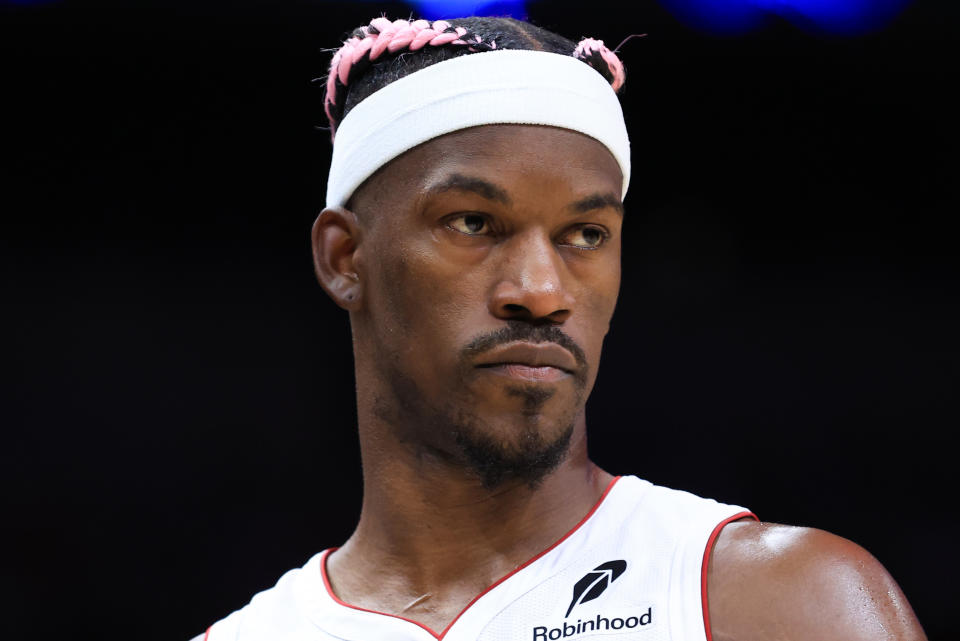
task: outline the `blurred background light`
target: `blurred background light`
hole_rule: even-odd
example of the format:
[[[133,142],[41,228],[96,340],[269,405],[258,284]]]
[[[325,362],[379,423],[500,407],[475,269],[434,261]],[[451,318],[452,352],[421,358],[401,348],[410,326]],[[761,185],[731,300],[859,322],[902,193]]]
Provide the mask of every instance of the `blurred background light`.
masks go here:
[[[664,5],[681,20],[691,26],[708,31],[728,35],[737,35],[751,30],[762,23],[765,14],[757,6],[756,0],[661,0]]]
[[[433,20],[475,15],[496,16],[504,16],[522,20],[527,19],[526,3],[522,0],[414,0],[410,3],[417,9],[417,17]]]
[[[858,35],[881,28],[900,13],[910,0],[661,0],[665,6],[679,18],[691,26],[720,34],[735,35],[747,32],[759,26],[771,15],[779,16],[805,29],[839,35]]]

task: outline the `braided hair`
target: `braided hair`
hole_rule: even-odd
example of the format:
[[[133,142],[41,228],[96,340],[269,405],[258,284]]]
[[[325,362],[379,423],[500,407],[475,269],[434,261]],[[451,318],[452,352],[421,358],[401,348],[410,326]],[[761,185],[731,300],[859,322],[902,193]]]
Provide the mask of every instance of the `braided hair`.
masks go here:
[[[596,70],[618,91],[624,85],[625,73],[622,62],[602,41],[588,38],[576,43],[559,35],[528,23],[509,18],[472,17],[443,21],[374,19],[367,25],[354,30],[339,50],[334,53],[326,83],[325,109],[333,137],[340,123],[350,110],[374,92],[409,74],[432,65],[458,56],[502,49],[517,49],[543,51],[576,57]]]

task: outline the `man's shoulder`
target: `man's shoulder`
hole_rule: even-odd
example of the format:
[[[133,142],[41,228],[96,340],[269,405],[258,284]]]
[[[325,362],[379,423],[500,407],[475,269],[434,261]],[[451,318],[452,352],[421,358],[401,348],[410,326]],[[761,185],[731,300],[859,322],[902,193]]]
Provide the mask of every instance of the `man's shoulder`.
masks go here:
[[[851,541],[822,530],[751,521],[740,521],[728,525],[721,533],[711,556],[708,572],[708,599],[713,639],[717,641],[745,641],[774,638],[788,640],[816,639],[826,641],[834,639],[849,641],[887,639],[909,641],[926,639],[908,602],[889,573],[868,551]]]

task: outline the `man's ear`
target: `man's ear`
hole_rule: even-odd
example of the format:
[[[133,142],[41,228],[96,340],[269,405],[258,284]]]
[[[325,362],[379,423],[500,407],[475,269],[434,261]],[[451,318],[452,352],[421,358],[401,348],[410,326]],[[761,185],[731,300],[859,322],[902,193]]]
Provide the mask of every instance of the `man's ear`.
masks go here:
[[[319,283],[336,304],[349,311],[359,308],[362,292],[362,280],[358,269],[357,252],[360,242],[360,230],[356,216],[353,212],[339,207],[324,209],[317,218],[312,228],[312,246],[315,270]]]

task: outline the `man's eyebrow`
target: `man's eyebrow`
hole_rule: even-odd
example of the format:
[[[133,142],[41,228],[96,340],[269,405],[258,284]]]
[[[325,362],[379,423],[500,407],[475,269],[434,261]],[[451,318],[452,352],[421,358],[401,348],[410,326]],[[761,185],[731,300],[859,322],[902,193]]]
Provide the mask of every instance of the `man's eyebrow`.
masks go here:
[[[594,210],[608,208],[612,208],[618,212],[621,216],[624,214],[624,208],[620,197],[612,193],[596,193],[581,199],[571,204],[569,208],[576,213],[584,213]]]
[[[437,193],[452,190],[466,191],[475,193],[486,199],[496,201],[506,205],[510,204],[511,200],[504,189],[486,180],[461,174],[452,174],[440,182],[427,188],[427,193]]]

